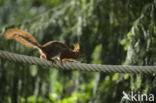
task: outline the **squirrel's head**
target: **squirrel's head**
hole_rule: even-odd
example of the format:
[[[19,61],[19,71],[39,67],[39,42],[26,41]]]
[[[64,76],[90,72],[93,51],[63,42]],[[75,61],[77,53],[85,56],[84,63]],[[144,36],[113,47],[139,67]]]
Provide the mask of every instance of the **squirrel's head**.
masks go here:
[[[81,54],[79,53],[81,52],[75,52],[75,60],[81,62],[83,61],[83,58]]]
[[[73,58],[77,61],[82,62],[83,59],[82,56],[79,51],[80,50],[80,46],[77,42],[76,44],[73,44],[74,48],[73,52],[75,52],[75,58]]]

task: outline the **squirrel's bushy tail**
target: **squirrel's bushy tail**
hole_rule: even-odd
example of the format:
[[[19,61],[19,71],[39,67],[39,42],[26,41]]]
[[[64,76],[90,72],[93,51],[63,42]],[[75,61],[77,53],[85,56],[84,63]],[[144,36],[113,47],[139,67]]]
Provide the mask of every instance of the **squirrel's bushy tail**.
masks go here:
[[[31,47],[40,48],[41,47],[37,40],[30,34],[22,30],[10,29],[5,33],[6,40],[7,39],[14,39],[18,41],[22,44],[26,46],[27,47]]]

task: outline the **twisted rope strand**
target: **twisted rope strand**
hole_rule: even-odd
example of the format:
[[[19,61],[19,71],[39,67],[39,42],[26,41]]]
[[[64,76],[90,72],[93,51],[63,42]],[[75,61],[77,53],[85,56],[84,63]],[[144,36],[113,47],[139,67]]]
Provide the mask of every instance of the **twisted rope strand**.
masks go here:
[[[35,64],[35,65],[51,67],[60,69],[69,70],[75,70],[86,71],[99,72],[116,73],[142,73],[147,74],[152,73],[150,74],[155,73],[156,73],[156,66],[134,66],[118,65],[108,65],[94,64],[78,63],[70,62],[64,63],[63,67],[58,61],[56,64],[54,64],[50,61],[44,60],[46,59],[42,59],[35,57],[28,56],[12,53],[1,50],[0,51],[0,57],[1,59],[5,59],[11,61],[22,63],[29,64]]]

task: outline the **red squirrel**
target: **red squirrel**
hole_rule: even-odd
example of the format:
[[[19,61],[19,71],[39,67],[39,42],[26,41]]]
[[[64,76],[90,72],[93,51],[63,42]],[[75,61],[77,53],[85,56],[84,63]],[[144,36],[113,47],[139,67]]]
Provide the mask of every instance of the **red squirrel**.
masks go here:
[[[77,61],[81,62],[82,60],[82,58],[79,52],[80,47],[79,44],[73,44],[74,48],[74,50],[72,50],[67,46],[64,44],[58,41],[50,41],[42,45],[40,45],[36,39],[30,34],[29,33],[22,30],[10,29],[5,33],[6,40],[7,39],[14,39],[18,41],[22,44],[27,47],[32,47],[38,49],[38,50],[40,54],[40,58],[46,59],[52,61],[54,64],[55,62],[55,58],[58,57],[59,57],[61,64],[63,64],[63,62],[71,60],[73,61]]]

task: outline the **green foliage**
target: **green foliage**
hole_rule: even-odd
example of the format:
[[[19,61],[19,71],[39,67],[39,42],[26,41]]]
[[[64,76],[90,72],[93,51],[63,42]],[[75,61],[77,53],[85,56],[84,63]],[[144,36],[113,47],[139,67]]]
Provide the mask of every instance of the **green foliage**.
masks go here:
[[[156,13],[155,15],[156,5],[152,0],[129,0],[125,1],[109,0],[50,0],[1,0],[0,5],[0,49],[21,54],[39,57],[38,51],[31,48],[27,48],[15,41],[11,40],[5,40],[4,35],[7,29],[12,28],[22,29],[30,33],[42,44],[43,44],[51,40],[58,40],[66,44],[72,48],[72,43],[80,43],[80,52],[82,53],[84,61],[83,62],[96,64],[137,65],[156,65],[156,47],[155,49],[156,41]],[[12,63],[4,60],[0,60],[0,103],[6,102],[7,103],[19,103],[17,102],[26,103],[68,103],[118,103],[121,101],[122,91],[140,91],[146,93],[156,93],[154,79],[156,75],[127,74],[116,73],[112,74],[75,71],[66,71],[57,69],[32,65],[28,65],[16,63]]]
[[[56,82],[53,87],[54,92],[57,94],[61,94],[61,93],[63,89],[63,87],[61,83],[60,82]]]
[[[124,78],[125,80],[129,79],[130,75],[131,74],[126,73],[128,74],[124,74]]]
[[[117,73],[115,73],[112,78],[112,81],[117,81],[118,77],[119,79],[119,74]]]
[[[102,45],[97,45],[95,48],[95,49],[92,54],[92,59],[93,59],[92,63],[95,64],[96,63],[97,64],[101,64],[102,63],[101,60],[101,55],[102,49]]]
[[[29,68],[31,68],[30,71],[30,72],[32,76],[36,76],[38,71],[38,67],[35,65],[33,65]]]

